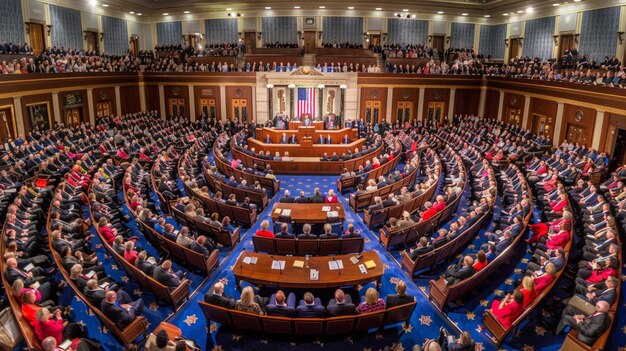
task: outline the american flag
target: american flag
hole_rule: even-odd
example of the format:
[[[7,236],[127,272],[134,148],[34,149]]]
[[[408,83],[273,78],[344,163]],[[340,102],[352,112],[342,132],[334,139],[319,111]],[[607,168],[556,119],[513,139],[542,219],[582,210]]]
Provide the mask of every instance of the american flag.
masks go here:
[[[298,88],[297,114],[297,116],[301,116],[306,113],[310,114],[312,117],[316,117],[316,88]]]

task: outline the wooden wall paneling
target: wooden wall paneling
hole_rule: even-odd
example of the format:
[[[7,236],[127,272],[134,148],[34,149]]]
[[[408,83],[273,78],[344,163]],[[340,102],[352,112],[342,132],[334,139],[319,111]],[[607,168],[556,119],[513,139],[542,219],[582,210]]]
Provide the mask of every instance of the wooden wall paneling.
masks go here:
[[[497,119],[499,100],[500,94],[498,90],[489,89],[486,94],[485,107],[485,116],[484,117],[493,119]]]
[[[391,121],[390,116],[386,116],[387,106],[387,94],[388,90],[387,87],[362,87],[360,97],[360,107],[359,109],[361,118],[365,119],[366,113],[366,102],[370,100],[380,101],[380,108],[379,123],[383,120]],[[418,92],[419,95],[419,89]]]
[[[603,130],[602,136],[603,138],[603,142],[601,141],[600,147],[602,152],[607,152],[611,158],[613,151],[615,143],[616,137],[619,129],[626,129],[626,115],[622,115],[614,113],[606,113],[609,114],[605,118],[605,123],[609,123]]]
[[[185,116],[189,117],[190,108],[189,93],[188,87],[185,85],[164,85],[164,95],[166,110],[166,114],[169,118],[170,109],[169,104],[169,99],[184,99],[185,112]]]
[[[160,106],[159,89],[158,85],[145,85],[146,102],[146,106],[147,110],[152,111],[156,111],[160,113]]]
[[[504,97],[502,112],[502,121],[508,122],[516,125],[521,126],[523,121],[524,109],[524,103],[525,99],[524,95],[516,94],[505,92]],[[510,120],[511,114],[513,111],[517,111],[516,115],[518,119],[514,120]]]
[[[529,110],[529,115],[528,119],[527,124],[523,129],[530,129],[534,134],[533,125],[533,121],[534,115],[545,116],[547,120],[551,122],[549,129],[550,131],[549,136],[553,139],[554,134],[558,104],[554,101],[544,99],[536,98],[531,98]]]
[[[479,107],[480,99],[480,89],[456,89],[455,94],[455,98],[453,115],[459,115],[472,114],[477,115]]]
[[[47,93],[45,94],[39,94],[23,96],[21,99],[22,109],[22,114],[24,118],[22,122],[25,131],[27,132],[31,130],[31,124],[29,110],[29,105],[44,103],[48,103],[48,122],[52,128],[55,124],[53,108],[52,99],[52,93]]]
[[[9,98],[0,99],[0,111],[4,114],[6,118],[6,122],[0,118],[0,126],[3,130],[0,131],[0,135],[12,136],[15,138],[18,134],[17,127],[17,123],[15,109],[13,103],[13,99]]]
[[[593,139],[596,115],[596,109],[569,104],[565,104],[564,107],[563,123],[561,127],[561,133],[560,140],[558,140],[558,144],[562,143],[564,139],[568,139],[568,128],[581,128],[583,131],[581,135],[581,140],[589,147]],[[578,112],[582,112],[582,115]]]
[[[434,102],[441,103],[442,101],[445,105],[442,115],[445,117],[447,116],[449,107],[449,102],[450,88],[426,88],[424,95],[423,114],[425,122],[428,118],[429,103]]]
[[[412,112],[410,116],[411,121],[417,117],[417,111],[419,103],[419,88],[393,88],[392,106],[391,110],[392,116],[389,116],[388,122],[393,123],[396,121],[397,116],[398,102],[407,101],[412,103]]]
[[[226,108],[226,116],[221,116],[221,119],[224,121],[233,119],[232,112],[233,108],[232,99],[247,99],[247,117],[248,121],[256,120],[255,113],[253,109],[254,104],[253,103],[252,87],[248,86],[225,86]],[[219,93],[219,87],[218,89],[218,95]],[[218,114],[219,117],[219,111]]]
[[[141,106],[140,108],[139,86],[121,86],[120,89],[120,100],[122,113],[125,114],[131,113],[140,112]]]
[[[73,94],[80,94],[81,101],[79,104],[75,104],[76,108],[79,108],[81,115],[81,121],[89,123],[89,112],[87,94],[87,90],[75,90],[73,91],[65,91],[58,94],[59,99],[59,103],[61,115],[61,119],[64,123],[66,122],[65,117],[66,109],[67,103],[72,103],[67,101],[67,96]],[[83,106],[77,106],[81,104]]]
[[[106,102],[110,102],[111,106],[111,113],[116,116],[117,112],[117,103],[115,93],[115,87],[102,87],[100,88],[94,88],[92,92],[93,96],[94,106],[94,115],[97,119],[96,107],[98,103]],[[139,98],[138,93],[136,98]],[[121,90],[120,93],[121,96]]]
[[[220,87],[216,85],[195,85],[194,90],[195,102],[194,100],[196,115],[198,116],[202,114],[202,109],[200,103],[200,99],[214,99],[216,108],[216,114],[219,118],[221,106]],[[250,106],[252,106],[251,103],[250,101]]]

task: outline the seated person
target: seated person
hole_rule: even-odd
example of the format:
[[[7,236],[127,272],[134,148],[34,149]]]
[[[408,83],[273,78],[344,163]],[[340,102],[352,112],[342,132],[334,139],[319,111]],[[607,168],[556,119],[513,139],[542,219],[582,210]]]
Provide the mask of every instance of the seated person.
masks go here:
[[[356,313],[355,307],[353,303],[350,295],[346,295],[342,289],[337,289],[335,292],[335,298],[330,300],[327,307],[327,311],[329,316],[352,315]]]
[[[586,344],[590,346],[607,330],[611,322],[611,317],[607,314],[611,306],[605,301],[598,301],[595,305],[595,310],[596,312],[588,316],[583,315],[576,309],[570,306],[566,307],[563,312],[561,320],[556,329],[556,335],[560,334],[567,325],[578,331],[578,339]]]
[[[452,285],[474,275],[475,271],[473,265],[475,260],[470,256],[465,256],[462,261],[456,264],[449,267],[445,275],[445,277],[448,286]]]
[[[255,233],[256,236],[270,238],[274,238],[274,232],[269,230],[270,226],[269,221],[264,219],[261,223],[261,229],[257,230]]]
[[[324,233],[319,236],[320,239],[334,239],[338,238],[338,235],[334,233],[330,232],[332,231],[332,227],[329,223],[325,223],[323,227]]]
[[[242,290],[240,300],[237,301],[234,308],[241,311],[252,313],[259,315],[263,315],[264,313],[258,303],[254,301],[254,291],[252,287],[248,286]]]
[[[297,238],[300,239],[316,239],[319,238],[315,235],[311,233],[312,228],[311,225],[307,223],[303,225],[303,233],[298,235]]]
[[[421,236],[415,248],[414,249],[410,249],[409,254],[410,258],[414,261],[422,254],[429,252],[433,250],[433,246],[428,243],[428,238],[427,240],[426,236]]]
[[[170,290],[176,289],[181,283],[181,280],[184,276],[183,272],[173,272],[172,265],[170,260],[166,260],[159,266],[154,267],[153,278],[162,284],[169,287]]]
[[[233,298],[224,296],[224,283],[218,282],[213,285],[213,289],[205,294],[204,298],[204,302],[214,305],[223,307],[231,309],[235,307],[235,302]]]
[[[281,231],[277,234],[275,236],[276,238],[287,239],[294,239],[295,237],[295,235],[288,232],[289,227],[287,223],[282,223],[281,226]]]
[[[295,307],[296,301],[296,297],[294,293],[290,293],[287,298],[282,290],[278,290],[276,293],[271,296],[268,304],[266,307],[266,313],[272,316],[295,317],[296,312]]]
[[[325,316],[326,310],[324,306],[323,307],[319,298],[315,298],[311,292],[306,292],[303,297],[303,300],[300,301],[299,305],[296,309],[297,315],[298,317],[317,318],[322,318]]]
[[[516,291],[512,295],[508,294],[500,301],[494,300],[491,307],[492,312],[505,329],[509,329],[514,321],[520,316],[524,309],[523,303],[524,299],[524,295],[520,291]]]
[[[389,308],[409,303],[415,301],[415,297],[411,295],[406,295],[406,283],[401,279],[396,285],[395,289],[397,294],[391,294],[387,295],[386,300],[386,307]]]
[[[102,303],[100,308],[102,312],[110,318],[119,328],[123,329],[135,319],[143,310],[143,300],[140,299],[136,301],[127,301],[120,304],[117,300],[117,293],[114,291],[107,291],[105,295],[105,299]]]
[[[385,304],[385,300],[379,297],[378,291],[374,287],[369,287],[365,294],[365,301],[361,302],[357,307],[356,310],[359,314],[377,311],[384,310],[386,305]]]

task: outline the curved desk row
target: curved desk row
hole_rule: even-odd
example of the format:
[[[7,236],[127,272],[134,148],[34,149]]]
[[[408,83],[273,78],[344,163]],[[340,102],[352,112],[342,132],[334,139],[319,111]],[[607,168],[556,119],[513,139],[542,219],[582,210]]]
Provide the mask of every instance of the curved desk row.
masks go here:
[[[262,127],[264,128],[256,128],[256,139],[262,141],[266,141],[266,137],[269,137],[270,142],[278,144],[284,134],[288,139],[294,135],[300,140],[306,137],[311,137],[314,144],[320,144],[318,141],[320,136],[326,139],[330,136],[331,144],[341,144],[346,135],[349,142],[353,141],[359,138],[359,131],[355,128],[346,128],[334,130],[316,130],[316,127],[312,126],[298,126],[297,130],[286,130]],[[329,143],[326,140],[325,143]]]
[[[273,157],[277,151],[282,157],[286,151],[292,157],[312,157],[321,158],[325,153],[329,158],[335,153],[340,156],[350,150],[354,152],[355,148],[362,150],[366,140],[363,138],[356,140],[348,144],[314,144],[311,139],[300,139],[298,144],[267,144],[252,138],[248,138],[248,148],[250,149],[254,148],[257,153],[261,151],[269,151]]]

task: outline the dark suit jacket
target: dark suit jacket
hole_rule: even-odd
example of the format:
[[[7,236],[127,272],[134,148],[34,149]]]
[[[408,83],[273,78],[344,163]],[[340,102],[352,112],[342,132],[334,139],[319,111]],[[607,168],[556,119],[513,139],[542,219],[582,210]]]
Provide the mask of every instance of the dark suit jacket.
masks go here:
[[[294,307],[290,306],[268,305],[266,307],[266,313],[271,316],[277,316],[293,318],[296,314],[296,310]]]
[[[28,278],[22,275],[18,270],[12,268],[5,271],[8,282],[12,284],[15,280],[19,279],[23,280],[25,286],[29,286],[35,282],[30,278]]]
[[[121,307],[114,304],[110,304],[103,300],[101,304],[101,311],[112,321],[119,327],[123,329],[135,319],[134,309],[126,310]]]
[[[308,197],[298,197],[293,200],[297,203],[308,203],[310,201]]]
[[[338,235],[333,233],[329,233],[331,234],[323,234],[318,237],[321,239],[334,239],[338,238]]]
[[[499,254],[501,253],[511,244],[512,240],[510,239],[504,239],[502,240],[496,244],[496,250],[497,254]]]
[[[106,291],[102,289],[92,290],[85,289],[84,292],[86,298],[95,306],[101,306],[105,299],[105,295]]]
[[[154,271],[155,266],[151,263],[145,260],[141,261],[140,260],[136,260],[134,265],[147,275],[152,276]]]
[[[324,196],[320,195],[314,195],[310,197],[309,200],[312,203],[323,203],[324,201]]]
[[[333,304],[328,306],[327,308],[327,312],[329,316],[353,315],[356,313],[354,304],[352,303],[346,303],[342,304]]]
[[[298,239],[317,239],[318,237],[316,235],[312,234],[309,233],[309,234],[302,233],[297,236]]]
[[[204,302],[214,305],[220,306],[226,308],[232,309],[235,305],[235,301],[226,297],[219,295],[215,294],[211,291],[209,291],[204,297]]]
[[[281,197],[279,200],[280,203],[294,203],[294,198],[292,197]]]
[[[301,305],[303,306],[298,306],[296,310],[297,312],[298,317],[315,318],[323,318],[325,315],[326,310],[324,306],[318,305]]]
[[[189,249],[202,254],[208,257],[210,253],[209,254],[209,250],[205,247],[201,245],[200,245],[195,241],[190,244]]]
[[[275,238],[288,239],[294,239],[295,237],[295,235],[290,233],[284,233],[280,232],[276,234],[275,233]]]
[[[381,204],[374,204],[370,206],[369,207],[368,209],[369,213],[373,213],[374,211],[379,210],[385,207],[384,206],[381,202]]]
[[[433,246],[429,245],[428,246],[421,248],[414,249],[410,254],[411,259],[414,260],[420,255],[431,251],[433,250]]]
[[[153,278],[163,284],[169,287],[173,287],[175,288],[179,286],[180,285],[180,281],[177,276],[164,270],[161,266],[156,266],[154,269],[153,274]]]
[[[611,318],[605,313],[590,317],[586,317],[583,321],[579,326],[578,339],[587,344],[588,345],[592,345],[604,331],[606,331],[610,324]]]
[[[400,296],[396,294],[391,294],[393,295],[387,295],[386,300],[386,307],[388,308],[405,304],[409,303],[414,301],[414,296],[410,295]]]

